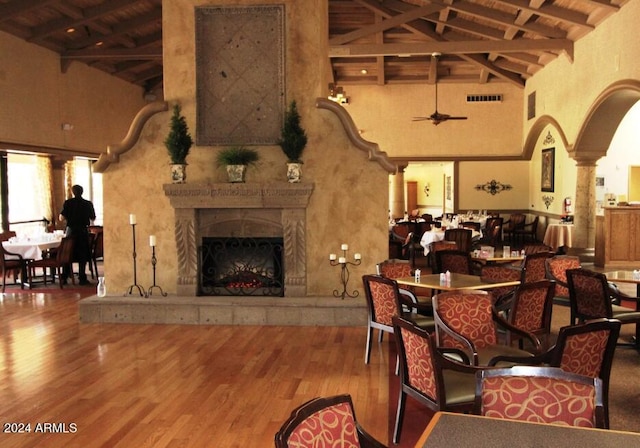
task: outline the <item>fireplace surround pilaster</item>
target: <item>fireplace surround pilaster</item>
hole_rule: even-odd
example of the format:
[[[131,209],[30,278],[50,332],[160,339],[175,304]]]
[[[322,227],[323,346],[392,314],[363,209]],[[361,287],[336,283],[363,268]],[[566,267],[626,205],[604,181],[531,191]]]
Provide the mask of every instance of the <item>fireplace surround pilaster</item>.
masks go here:
[[[314,187],[313,183],[228,183],[186,184],[164,184],[163,189],[175,211],[175,235],[178,271],[176,290],[178,295],[191,296],[198,296],[199,260],[199,247],[203,236],[210,236],[211,229],[230,228],[233,235],[227,236],[256,236],[242,234],[256,228],[268,228],[282,236],[284,245],[284,273],[285,297],[306,296],[306,210]]]

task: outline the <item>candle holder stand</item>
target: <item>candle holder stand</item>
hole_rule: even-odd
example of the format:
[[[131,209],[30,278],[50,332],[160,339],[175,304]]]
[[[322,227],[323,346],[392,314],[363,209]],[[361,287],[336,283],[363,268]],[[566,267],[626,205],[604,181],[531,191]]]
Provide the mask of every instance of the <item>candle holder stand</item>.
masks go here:
[[[136,251],[136,241],[135,224],[131,224],[132,228],[132,232],[133,250],[132,254],[133,262],[133,284],[129,286],[127,290],[124,295],[132,295],[134,288],[138,290],[140,296],[146,297],[144,290],[141,286],[137,284],[137,280],[136,259],[137,256]]]
[[[160,286],[156,284],[156,269],[157,259],[155,253],[155,246],[152,246],[152,253],[151,262],[153,274],[153,282],[152,286],[150,286],[147,292],[147,297],[151,297],[153,289],[156,288],[160,291],[160,293],[163,297],[168,295],[167,294]]]
[[[359,292],[354,289],[352,293],[347,292],[347,285],[349,281],[349,266],[357,266],[361,264],[361,259],[359,258],[354,261],[355,262],[348,261],[346,256],[347,250],[342,248],[343,255],[344,263],[340,263],[339,259],[334,260],[330,260],[330,266],[341,266],[340,277],[342,288],[342,292],[337,289],[333,291],[333,297],[340,297],[343,301],[345,297],[355,298],[359,296]]]

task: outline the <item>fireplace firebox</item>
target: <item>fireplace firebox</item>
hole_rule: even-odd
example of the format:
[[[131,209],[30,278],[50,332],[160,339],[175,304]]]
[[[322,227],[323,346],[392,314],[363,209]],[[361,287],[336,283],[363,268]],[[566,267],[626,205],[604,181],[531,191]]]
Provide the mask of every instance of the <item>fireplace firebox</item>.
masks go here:
[[[201,270],[200,295],[223,295],[284,296],[283,239],[275,237],[247,238],[226,237],[222,238],[204,237],[202,241],[201,258]]]

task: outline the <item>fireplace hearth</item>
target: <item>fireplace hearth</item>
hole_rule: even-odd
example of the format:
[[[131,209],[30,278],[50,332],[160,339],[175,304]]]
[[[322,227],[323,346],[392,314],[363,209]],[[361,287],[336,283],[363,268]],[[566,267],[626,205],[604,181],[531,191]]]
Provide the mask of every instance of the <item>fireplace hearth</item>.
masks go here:
[[[273,183],[262,183],[164,184],[164,191],[175,211],[175,233],[178,263],[177,294],[183,296],[203,295],[202,250],[201,245],[204,238],[282,238],[282,254],[283,296],[288,297],[303,297],[307,295],[306,246],[306,211],[313,189],[313,183],[300,183],[277,182]],[[243,276],[240,281],[247,281]]]
[[[282,262],[283,238],[209,238],[205,237],[202,244],[201,277],[200,295],[269,296],[277,296],[282,297],[284,293],[284,272]]]

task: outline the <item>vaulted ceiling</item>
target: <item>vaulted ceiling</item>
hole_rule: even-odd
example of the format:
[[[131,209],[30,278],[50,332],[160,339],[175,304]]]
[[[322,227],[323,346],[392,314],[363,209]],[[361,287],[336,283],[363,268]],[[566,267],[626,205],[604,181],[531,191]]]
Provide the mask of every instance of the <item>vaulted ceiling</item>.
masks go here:
[[[523,87],[527,79],[560,55],[573,59],[574,42],[590,32],[605,19],[619,10],[626,0],[408,0],[329,0],[329,41],[332,72],[330,81],[336,85],[408,83],[441,81],[486,83],[496,81],[507,82]],[[431,53],[442,53],[436,68],[430,57]]]
[[[440,81],[484,83],[498,81],[524,86],[527,79],[561,54],[572,59],[574,42],[597,27],[604,19],[617,12],[627,0],[329,0],[330,81],[337,85],[360,84],[419,83]],[[84,63],[152,91],[162,86],[162,0],[0,0],[0,30],[59,53],[63,72],[73,63]],[[443,53],[436,68],[429,63],[433,52]]]

